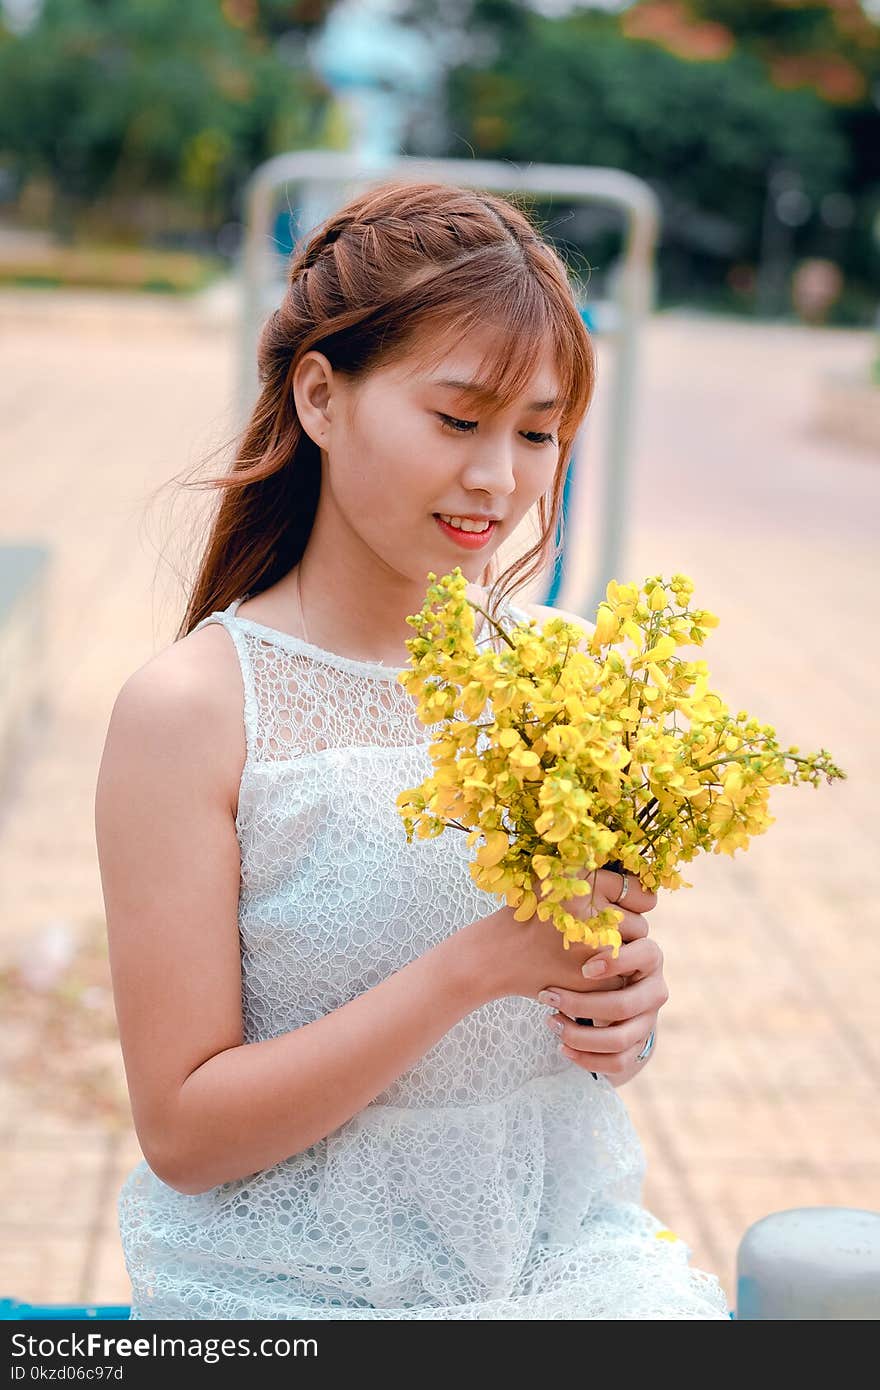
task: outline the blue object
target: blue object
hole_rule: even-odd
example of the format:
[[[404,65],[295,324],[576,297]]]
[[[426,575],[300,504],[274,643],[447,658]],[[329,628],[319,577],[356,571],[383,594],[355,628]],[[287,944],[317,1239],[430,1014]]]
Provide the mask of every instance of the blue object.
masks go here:
[[[588,306],[584,306],[579,309],[580,315],[589,332],[594,333],[598,330],[594,315]]]
[[[283,207],[278,210],[274,224],[271,238],[273,247],[276,253],[285,260],[289,258],[293,251],[297,241],[299,224],[298,209],[292,209],[288,207]]]
[[[563,539],[563,547],[556,557],[549,586],[542,601],[545,606],[556,606],[563,584],[565,568],[565,544],[564,539],[566,522],[568,518],[573,490],[574,463],[566,471],[554,545],[558,546],[561,538]]]
[[[541,601],[546,606],[556,606],[563,587],[565,575],[565,553],[564,542],[565,528],[569,517],[573,488],[575,465],[573,460],[571,466],[567,469],[563,487],[563,491],[555,538],[555,547],[563,538],[563,549],[556,557],[549,585]],[[579,309],[580,316],[589,332],[595,333],[595,321],[589,307],[584,306]]]
[[[31,1319],[48,1320],[64,1320],[68,1319],[85,1320],[129,1320],[131,1310],[129,1305],[48,1305],[32,1304],[12,1298],[0,1298],[0,1320],[27,1320]]]
[[[103,1306],[79,1305],[68,1307],[64,1305],[32,1305],[9,1298],[0,1300],[0,1320],[31,1319],[87,1319],[91,1320],[130,1319],[130,1307],[126,1305],[107,1305]],[[729,1318],[735,1319],[735,1311],[730,1309]]]
[[[777,1211],[750,1225],[740,1243],[737,1256],[737,1320],[877,1320],[880,1316],[880,1211],[822,1205]]]

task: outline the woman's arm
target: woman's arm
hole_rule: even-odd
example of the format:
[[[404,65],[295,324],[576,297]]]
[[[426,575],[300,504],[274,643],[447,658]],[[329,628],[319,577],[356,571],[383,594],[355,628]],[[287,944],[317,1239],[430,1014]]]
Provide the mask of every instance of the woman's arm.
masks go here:
[[[243,1044],[238,906],[240,858],[229,788],[229,761],[224,752],[230,713],[216,692],[230,674],[210,665],[231,659],[205,628],[197,668],[177,643],[136,672],[121,689],[112,713],[96,788],[96,832],[106,912],[115,1004],[135,1127],[145,1157],[160,1179],[191,1195],[264,1169],[312,1145],[355,1115],[432,1047],[459,1020],[489,998],[483,959],[474,957],[475,942],[465,927],[378,985],[323,1018],[274,1039]]]
[[[462,962],[467,949],[458,932],[375,986],[324,1017],[273,1039],[241,1045],[210,1057],[184,1079],[176,1106],[179,1156],[166,1181],[186,1192],[197,1192],[265,1168],[315,1143],[356,1115],[446,1034],[461,1018],[481,1004]]]

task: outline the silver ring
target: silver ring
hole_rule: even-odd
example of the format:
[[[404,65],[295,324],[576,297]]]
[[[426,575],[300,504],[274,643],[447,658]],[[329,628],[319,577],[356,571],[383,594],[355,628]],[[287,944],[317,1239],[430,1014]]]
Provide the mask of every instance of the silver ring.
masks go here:
[[[636,1060],[640,1062],[646,1060],[650,1055],[654,1047],[655,1035],[655,1031],[653,1028],[645,1042],[641,1052],[637,1055]]]
[[[629,885],[629,876],[626,871],[621,870],[621,874],[623,882],[622,889],[617,900],[616,900],[615,905],[621,903],[627,893]]]

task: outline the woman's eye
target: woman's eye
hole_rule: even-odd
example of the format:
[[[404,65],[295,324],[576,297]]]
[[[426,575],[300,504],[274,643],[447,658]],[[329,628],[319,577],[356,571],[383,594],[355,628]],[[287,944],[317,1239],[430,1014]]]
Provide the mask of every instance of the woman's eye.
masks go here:
[[[443,427],[459,433],[469,432],[476,428],[477,422],[458,419],[438,412]],[[556,443],[554,435],[548,433],[530,432],[524,432],[524,437],[532,443],[537,444]]]
[[[450,428],[457,432],[467,432],[476,427],[476,422],[462,420],[442,414],[439,415],[442,423],[445,428]]]

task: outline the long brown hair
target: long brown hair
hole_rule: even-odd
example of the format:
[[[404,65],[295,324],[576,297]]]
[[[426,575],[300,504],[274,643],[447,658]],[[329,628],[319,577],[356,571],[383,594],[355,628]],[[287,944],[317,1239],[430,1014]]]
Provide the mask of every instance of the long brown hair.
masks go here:
[[[221,492],[176,641],[187,634],[203,617],[245,594],[252,596],[271,586],[298,563],[307,546],[317,509],[321,477],[320,452],[298,421],[291,382],[296,365],[308,350],[320,350],[336,370],[361,379],[373,368],[395,364],[417,349],[421,361],[431,358],[425,343],[440,342],[452,328],[464,341],[474,330],[497,326],[495,346],[482,365],[481,379],[495,395],[477,405],[510,405],[525,387],[534,369],[536,345],[547,339],[553,347],[564,409],[558,433],[559,461],[552,487],[537,500],[542,534],[537,543],[496,578],[494,556],[485,567],[481,583],[490,585],[489,610],[556,560],[561,544],[556,539],[565,475],[576,432],[589,407],[595,384],[595,354],[573,296],[565,265],[525,212],[507,199],[438,182],[396,180],[375,185],[350,200],[315,229],[291,257],[284,300],[262,327],[257,353],[260,394],[239,439],[230,472],[195,484]]]

